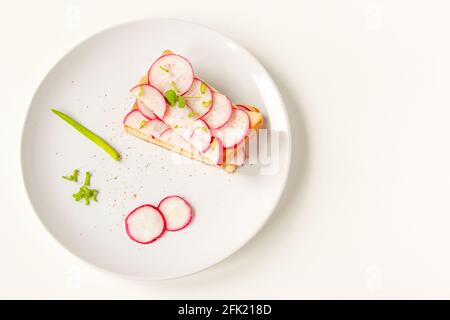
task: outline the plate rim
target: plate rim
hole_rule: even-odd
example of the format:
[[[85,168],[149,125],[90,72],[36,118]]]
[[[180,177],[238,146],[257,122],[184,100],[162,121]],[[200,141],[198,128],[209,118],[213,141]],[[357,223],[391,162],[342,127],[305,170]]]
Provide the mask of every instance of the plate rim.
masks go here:
[[[289,118],[286,105],[277,85],[264,66],[250,51],[240,44],[216,30],[202,24],[182,19],[172,18],[143,18],[112,25],[91,34],[71,47],[51,64],[48,70],[39,81],[32,95],[27,108],[25,117],[22,122],[22,127],[20,139],[20,166],[22,179],[22,183],[25,189],[28,200],[36,217],[43,228],[61,247],[81,262],[94,268],[126,279],[152,281],[161,281],[191,276],[211,268],[226,260],[238,252],[252,240],[264,227],[273,215],[278,207],[287,185],[292,163],[292,138]],[[283,118],[286,124],[287,142],[287,169],[282,182],[282,187],[277,195],[273,205],[270,209],[270,212],[261,223],[241,244],[218,260],[196,270],[183,273],[173,276],[160,277],[140,276],[133,276],[106,268],[98,265],[78,255],[65,245],[51,232],[38,213],[34,203],[31,198],[30,191],[26,181],[25,172],[25,160],[24,158],[26,125],[29,121],[30,113],[30,109],[35,99],[36,95],[54,68],[79,46],[100,35],[129,25],[147,22],[147,21],[160,22],[171,22],[182,23],[205,29],[226,41],[232,44],[258,65],[265,76],[269,81],[279,99],[283,114]]]

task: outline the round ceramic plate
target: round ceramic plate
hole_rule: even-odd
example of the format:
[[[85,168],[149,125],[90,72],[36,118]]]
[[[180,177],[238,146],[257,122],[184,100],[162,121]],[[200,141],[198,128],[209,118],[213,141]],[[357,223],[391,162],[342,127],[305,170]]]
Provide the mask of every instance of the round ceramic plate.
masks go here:
[[[193,273],[214,265],[239,249],[258,232],[274,210],[285,186],[289,170],[291,140],[285,107],[275,84],[260,63],[242,47],[216,32],[195,24],[174,20],[147,20],[118,26],[100,33],[81,43],[58,62],[45,78],[35,94],[28,111],[22,138],[22,166],[25,185],[34,209],[47,229],[63,246],[82,259],[101,268],[135,278],[156,279],[172,278]],[[259,148],[257,163],[238,169],[234,174],[187,159],[183,159],[173,153],[124,133],[121,123],[134,101],[129,91],[146,72],[153,61],[167,48],[190,59],[196,73],[235,102],[258,106],[265,118],[263,143]],[[124,218],[133,208],[146,203],[157,204],[163,197],[177,193],[189,200],[196,212],[193,221],[184,231],[168,232],[159,240],[149,245],[141,245],[130,240],[125,233]],[[122,154],[122,160],[117,162],[51,112],[50,108],[56,108],[68,114],[110,142]],[[99,190],[98,201],[87,206],[71,197],[80,187],[86,171],[92,172],[91,187]],[[63,180],[61,176],[69,174],[76,168],[80,170],[80,183]]]

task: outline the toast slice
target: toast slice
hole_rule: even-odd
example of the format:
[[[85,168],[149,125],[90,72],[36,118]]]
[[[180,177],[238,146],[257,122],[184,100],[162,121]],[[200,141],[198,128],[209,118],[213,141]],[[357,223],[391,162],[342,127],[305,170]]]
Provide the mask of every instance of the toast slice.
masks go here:
[[[198,152],[194,152],[192,149],[186,148],[170,143],[152,135],[146,134],[144,129],[140,128],[132,127],[124,123],[124,130],[128,133],[136,137],[164,148],[178,153],[189,158],[214,166],[221,168],[229,173],[235,172],[239,165],[232,163],[226,159],[233,159],[237,152],[237,148],[231,149],[224,149],[222,164],[215,164]],[[233,109],[241,109],[247,113],[250,121],[250,129],[252,133],[260,129],[263,125],[264,119],[259,109],[253,106],[247,105],[239,105],[240,108],[236,105],[232,104]],[[143,76],[137,85],[148,84],[147,76]],[[250,136],[247,135],[242,143],[239,145],[243,147]],[[172,54],[172,51],[167,50],[161,55]],[[134,110],[138,108],[136,103],[132,106],[131,110]],[[212,91],[218,92],[215,88],[210,87]]]

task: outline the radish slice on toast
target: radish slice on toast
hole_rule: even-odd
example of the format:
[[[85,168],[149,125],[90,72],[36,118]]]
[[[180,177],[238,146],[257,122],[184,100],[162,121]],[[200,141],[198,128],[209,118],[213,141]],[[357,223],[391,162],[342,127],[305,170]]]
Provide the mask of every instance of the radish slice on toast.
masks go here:
[[[194,128],[192,136],[189,138],[189,142],[198,150],[202,152],[206,151],[209,147],[211,142],[212,137],[211,132],[208,126],[205,121],[204,121],[200,119],[194,122]]]
[[[169,106],[163,120],[165,122],[174,129],[176,133],[183,137],[183,138],[188,139],[192,136],[194,128],[194,120],[190,116],[192,113],[192,111],[189,107],[185,106],[182,108],[179,107],[178,101],[174,106]]]
[[[123,121],[123,124],[136,129],[139,129],[146,125],[150,120],[142,115],[142,114],[139,110],[135,109],[134,109],[126,115]]]
[[[134,241],[143,244],[148,244],[153,242],[160,238],[164,233],[166,229],[166,221],[163,215],[158,208],[148,204],[139,207],[135,209],[126,217],[125,221],[126,231],[129,237]]]
[[[165,197],[159,204],[158,207],[159,211],[163,214],[167,223],[166,228],[169,231],[178,231],[188,226],[192,219],[192,209],[188,202],[183,198],[176,195]]]
[[[234,109],[231,117],[229,121],[222,127],[216,130],[213,130],[213,136],[220,138],[223,144],[223,147],[227,149],[235,147],[241,143],[245,138],[248,134],[250,127],[250,120],[247,112],[243,111],[239,109]]]
[[[149,85],[142,84],[136,86],[131,89],[132,94],[139,100],[142,102],[142,108],[146,110],[142,113],[145,115],[149,114],[149,110],[160,119],[163,118],[166,111],[166,102],[164,96],[155,88]]]
[[[225,159],[225,163],[234,165],[241,166],[244,164],[246,154],[245,153],[245,144],[242,144],[237,147],[237,148],[232,151],[234,152],[227,153],[227,158]]]
[[[141,100],[137,99],[136,100],[135,104],[137,108],[144,116],[150,120],[158,119],[157,118],[156,116],[151,109],[144,104]]]
[[[226,96],[222,94],[217,92],[212,92],[212,103],[211,110],[202,117],[203,121],[204,119],[211,129],[217,129],[221,127],[227,123],[231,116],[233,110],[232,105],[230,101]]]
[[[159,138],[163,141],[169,144],[176,146],[177,148],[185,150],[196,155],[200,155],[200,153],[194,148],[192,144],[190,144],[187,140],[183,138],[179,135],[171,128],[169,128],[169,130],[164,131]]]
[[[187,104],[195,113],[194,119],[200,118],[209,112],[213,103],[213,98],[212,91],[206,83],[196,77],[190,89],[184,95]]]
[[[211,143],[208,149],[203,153],[203,157],[207,159],[214,165],[221,165],[223,162],[223,149],[222,142],[217,138],[213,138]]]
[[[150,120],[146,125],[141,128],[141,132],[152,137],[160,137],[161,134],[168,129],[169,129],[169,126],[162,121],[157,119],[153,119],[155,120]]]
[[[194,73],[191,65],[187,59],[179,55],[173,54],[168,54],[162,56],[153,63],[148,72],[148,83],[158,89],[163,94],[172,89],[179,95],[186,93],[190,88],[194,79]]]

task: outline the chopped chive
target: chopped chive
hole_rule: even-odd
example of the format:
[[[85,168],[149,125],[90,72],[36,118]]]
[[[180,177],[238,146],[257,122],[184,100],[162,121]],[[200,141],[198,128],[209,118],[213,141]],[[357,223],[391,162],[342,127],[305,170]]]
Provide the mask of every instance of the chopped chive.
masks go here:
[[[179,127],[176,123],[174,126],[175,129],[179,128]]]
[[[167,73],[169,72],[169,69],[166,68],[162,66],[160,66],[160,69]]]
[[[74,182],[78,182],[78,175],[79,171],[80,170],[76,169],[74,170],[72,175],[73,179]]]
[[[179,96],[178,99],[178,107],[180,108],[184,108],[185,106],[185,99],[181,96]]]
[[[201,127],[202,131],[206,133],[208,132],[208,128],[204,127]]]
[[[180,92],[177,87],[175,81],[171,81],[171,83],[170,84],[172,89],[176,92]]]
[[[200,99],[203,97],[199,96],[184,96],[185,99]]]
[[[202,104],[203,107],[208,108],[212,105],[212,100],[207,100],[209,101],[203,101]]]
[[[176,92],[173,90],[168,90],[167,92],[166,90],[165,96],[170,105],[173,106],[176,104],[177,96]]]
[[[196,112],[194,111],[191,111],[188,115],[189,118],[191,118],[195,116],[196,116],[200,115]]]
[[[84,185],[85,186],[90,186],[91,173],[90,172],[86,172],[85,176]]]
[[[202,80],[200,87],[200,91],[202,95],[205,94],[206,90],[206,85]]]
[[[62,178],[69,181],[73,181],[74,180],[73,176],[62,176]]]

